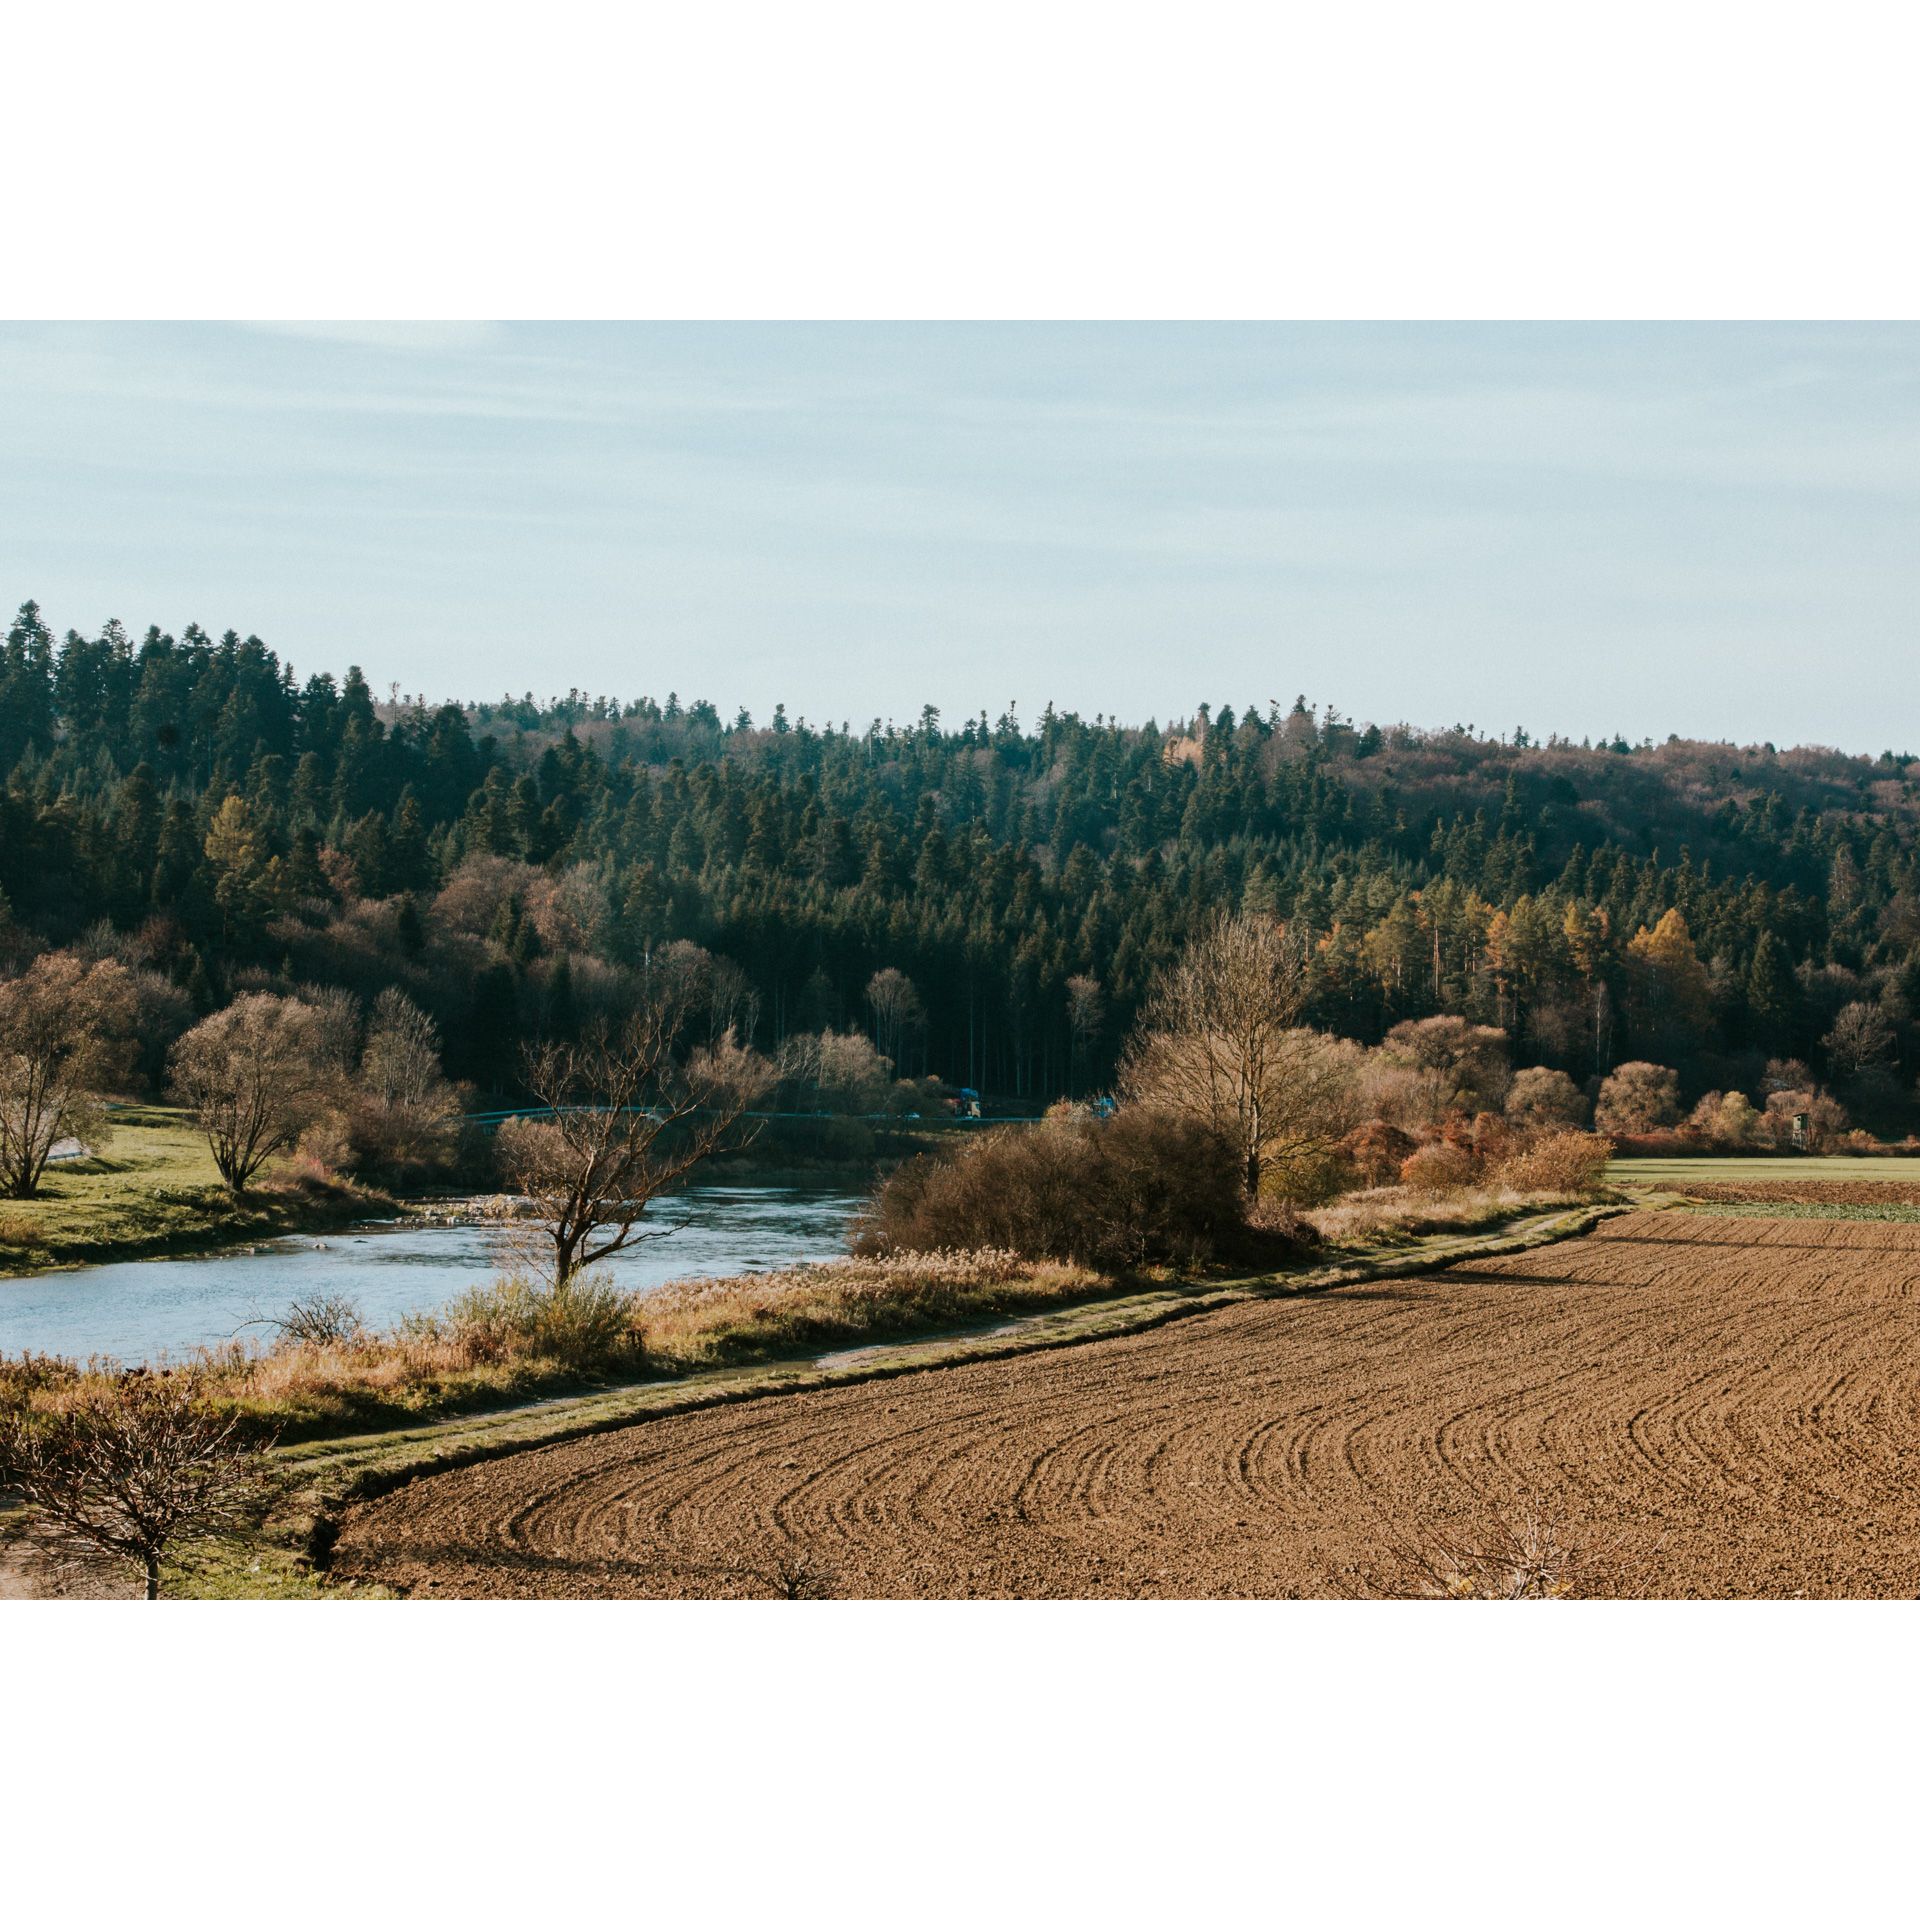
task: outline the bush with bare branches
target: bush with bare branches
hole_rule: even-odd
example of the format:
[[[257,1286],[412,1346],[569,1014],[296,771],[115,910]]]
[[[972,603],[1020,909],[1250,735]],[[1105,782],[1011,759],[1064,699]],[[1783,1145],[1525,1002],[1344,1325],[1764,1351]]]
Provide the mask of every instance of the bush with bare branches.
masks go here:
[[[1584,1128],[1592,1106],[1567,1074],[1553,1069],[1537,1066],[1524,1069],[1515,1074],[1505,1097],[1504,1111],[1508,1118],[1523,1124]]]
[[[1674,1069],[1643,1061],[1624,1062],[1601,1086],[1593,1124],[1601,1132],[1628,1135],[1644,1134],[1674,1124],[1679,1120],[1678,1075]]]
[[[1617,1577],[1619,1540],[1594,1544],[1577,1534],[1557,1509],[1537,1499],[1517,1514],[1495,1507],[1466,1529],[1424,1522],[1390,1532],[1386,1545],[1389,1568],[1363,1575],[1358,1581],[1338,1577],[1335,1584],[1351,1597],[1463,1600],[1554,1600],[1584,1597],[1603,1576]]]
[[[1484,1167],[1473,1155],[1462,1148],[1443,1141],[1432,1141],[1420,1147],[1403,1164],[1400,1173],[1402,1184],[1420,1191],[1445,1192],[1465,1189],[1479,1184],[1484,1174]]]
[[[791,1549],[775,1556],[761,1575],[778,1598],[792,1601],[832,1599],[840,1589],[838,1579],[832,1568],[809,1550]]]
[[[1523,1193],[1582,1193],[1597,1187],[1615,1146],[1607,1137],[1568,1131],[1556,1131],[1538,1137],[1498,1165],[1498,1176],[1508,1187]]]
[[[1200,1264],[1222,1251],[1286,1257],[1278,1234],[1249,1232],[1240,1148],[1188,1115],[1129,1107],[1104,1123],[1081,1111],[1059,1110],[1038,1127],[997,1129],[969,1141],[951,1159],[925,1155],[909,1162],[882,1187],[855,1232],[853,1245],[863,1253],[1005,1246],[1033,1259],[1064,1259],[1129,1268],[1151,1263]]]
[[[191,1375],[124,1375],[113,1392],[40,1415],[12,1413],[0,1418],[0,1483],[29,1505],[29,1530],[44,1543],[134,1562],[144,1569],[148,1600],[158,1598],[161,1568],[176,1543],[222,1531],[240,1512],[258,1480],[263,1448],[240,1437],[241,1415],[223,1413],[209,1404]]]

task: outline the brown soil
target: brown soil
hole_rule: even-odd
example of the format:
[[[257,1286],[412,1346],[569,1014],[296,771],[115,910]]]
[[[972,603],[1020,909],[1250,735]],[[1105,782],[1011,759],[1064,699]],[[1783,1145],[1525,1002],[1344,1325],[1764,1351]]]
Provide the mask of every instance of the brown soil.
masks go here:
[[[1542,1500],[1594,1554],[1582,1592],[1668,1596],[1920,1596],[1920,1228],[1897,1224],[1638,1214],[1609,1221],[1590,1237],[1423,1276],[1241,1305],[1107,1342],[685,1414],[427,1478],[351,1511],[335,1553],[336,1577],[371,1578],[419,1596],[753,1596],[773,1593],[801,1555],[845,1597],[1325,1596],[1392,1579],[1393,1549],[1435,1526],[1466,1533]]]
[[[1705,1201],[1717,1201],[1727,1204],[1790,1204],[1860,1206],[1920,1206],[1920,1180],[1867,1181],[1842,1180],[1732,1181],[1715,1180],[1689,1183],[1673,1182],[1657,1184],[1651,1191],[1674,1193]]]

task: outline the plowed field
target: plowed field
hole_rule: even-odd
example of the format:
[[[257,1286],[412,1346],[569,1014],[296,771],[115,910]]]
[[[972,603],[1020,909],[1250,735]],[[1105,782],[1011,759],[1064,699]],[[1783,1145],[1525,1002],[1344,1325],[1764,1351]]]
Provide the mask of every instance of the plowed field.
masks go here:
[[[1657,1184],[1653,1191],[1677,1193],[1706,1202],[1732,1205],[1777,1203],[1807,1206],[1881,1206],[1920,1207],[1920,1180],[1873,1180],[1821,1181],[1809,1179],[1762,1181],[1717,1179],[1691,1183],[1670,1181]]]
[[[1472,1531],[1492,1508],[1514,1515],[1539,1497],[1599,1553],[1588,1590],[1668,1596],[1920,1596],[1920,1228],[1903,1224],[1638,1215],[1610,1220],[1591,1236],[1425,1276],[1241,1305],[1107,1342],[686,1414],[424,1479],[352,1511],[335,1552],[336,1576],[374,1578],[416,1595],[745,1597],[766,1594],[799,1553],[846,1597],[1309,1596],[1340,1593],[1422,1527]]]

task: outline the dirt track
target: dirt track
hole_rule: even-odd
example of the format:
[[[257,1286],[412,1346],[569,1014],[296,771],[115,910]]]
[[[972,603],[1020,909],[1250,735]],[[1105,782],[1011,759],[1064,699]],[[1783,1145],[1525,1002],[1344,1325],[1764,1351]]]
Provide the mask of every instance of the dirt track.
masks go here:
[[[846,1597],[1314,1596],[1338,1593],[1419,1526],[1473,1527],[1491,1502],[1512,1513],[1540,1494],[1607,1557],[1590,1590],[1676,1596],[1920,1596],[1920,1228],[1900,1224],[1637,1215],[1608,1221],[1593,1236],[1422,1277],[1240,1306],[1106,1343],[684,1415],[426,1479],[353,1511],[334,1556],[336,1577],[374,1578],[420,1596],[763,1596],[777,1562],[805,1552]]]

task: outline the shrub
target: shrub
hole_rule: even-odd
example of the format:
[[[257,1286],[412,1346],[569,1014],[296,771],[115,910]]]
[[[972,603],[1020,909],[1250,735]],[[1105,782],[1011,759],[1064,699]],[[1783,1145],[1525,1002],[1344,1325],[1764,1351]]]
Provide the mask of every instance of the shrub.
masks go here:
[[[1674,1125],[1679,1120],[1678,1075],[1674,1070],[1641,1060],[1625,1063],[1602,1083],[1595,1119],[1596,1130],[1616,1134],[1643,1134]]]
[[[331,1346],[351,1343],[365,1334],[364,1319],[357,1300],[339,1291],[315,1292],[290,1303],[279,1316],[271,1316],[269,1321],[291,1345]]]
[[[161,1565],[177,1542],[214,1533],[230,1522],[255,1488],[261,1449],[240,1437],[240,1417],[212,1407],[191,1376],[133,1373],[118,1378],[109,1393],[39,1416],[13,1412],[0,1419],[0,1484],[28,1503],[30,1528],[41,1537],[89,1552],[132,1561],[144,1569],[147,1599],[158,1598]]]
[[[1358,1127],[1344,1137],[1340,1144],[1340,1150],[1365,1186],[1391,1185],[1399,1179],[1401,1166],[1415,1153],[1418,1144],[1412,1135],[1384,1120],[1372,1120]]]
[[[1509,1118],[1523,1123],[1585,1128],[1591,1105],[1566,1073],[1543,1067],[1529,1067],[1516,1074],[1506,1096],[1504,1110]]]
[[[1418,1149],[1401,1167],[1400,1176],[1404,1184],[1417,1190],[1439,1192],[1457,1190],[1476,1185],[1482,1171],[1474,1156],[1463,1149],[1443,1142],[1433,1142]]]
[[[1521,1192],[1583,1192],[1595,1186],[1614,1149],[1611,1139],[1584,1133],[1557,1131],[1538,1138],[1521,1153],[1503,1163],[1499,1171],[1506,1184]]]
[[[1658,1129],[1644,1134],[1610,1134],[1617,1151],[1625,1156],[1658,1159],[1710,1155],[1720,1151],[1710,1137],[1695,1127]]]
[[[1261,1251],[1284,1248],[1294,1252],[1305,1253],[1323,1244],[1323,1234],[1292,1202],[1263,1200],[1250,1210],[1247,1221],[1247,1234],[1269,1245]]]
[[[1799,1143],[1816,1152],[1825,1152],[1850,1125],[1846,1109],[1824,1091],[1809,1094],[1796,1089],[1771,1092],[1761,1122],[1778,1145],[1796,1144],[1793,1123],[1797,1117],[1803,1123]]]
[[[1744,1094],[1736,1091],[1724,1095],[1702,1122],[1700,1107],[1695,1109],[1695,1123],[1704,1124],[1711,1137],[1720,1146],[1737,1149],[1754,1148],[1762,1144],[1766,1137],[1761,1117]]]
[[[1130,1107],[1104,1123],[1080,1113],[1057,1117],[1035,1127],[1001,1128],[969,1141],[954,1157],[917,1156],[883,1185],[855,1229],[852,1246],[863,1256],[1000,1246],[1030,1259],[1137,1265],[1157,1260],[1199,1264],[1245,1229],[1247,1203],[1239,1157],[1234,1147],[1211,1129],[1185,1116]]]
[[[550,1359],[574,1369],[591,1369],[639,1359],[642,1342],[634,1314],[634,1296],[607,1276],[589,1270],[575,1275],[564,1288],[516,1274],[459,1294],[435,1314],[415,1316],[402,1323],[408,1338],[445,1342],[467,1367],[523,1359]]]

